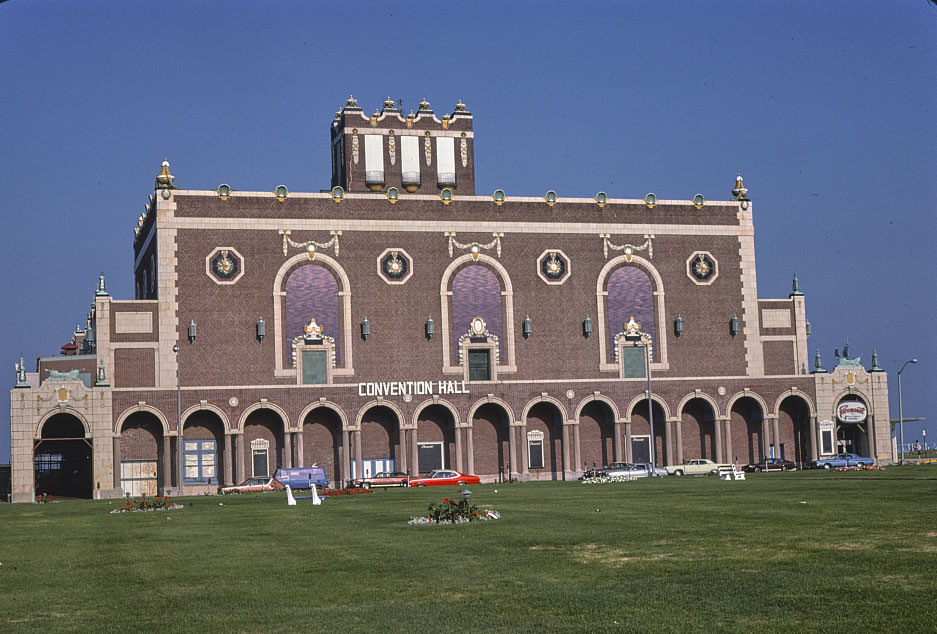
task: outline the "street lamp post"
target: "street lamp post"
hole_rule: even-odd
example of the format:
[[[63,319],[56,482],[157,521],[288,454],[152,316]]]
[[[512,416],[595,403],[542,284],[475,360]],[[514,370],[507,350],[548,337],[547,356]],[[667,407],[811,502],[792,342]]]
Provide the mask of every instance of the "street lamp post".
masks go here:
[[[904,447],[903,424],[902,392],[901,387],[901,375],[903,371],[908,364],[916,364],[918,361],[915,357],[906,361],[901,367],[897,373],[898,393],[899,415],[899,442],[901,446],[901,454],[900,463],[904,465]]]
[[[177,383],[177,496],[182,496],[184,492],[183,432],[181,401],[181,379],[180,348],[177,343],[172,349],[176,357]],[[194,343],[196,338],[197,328],[193,319],[188,326],[187,336],[190,344]]]
[[[646,376],[647,380],[648,416],[650,436],[649,449],[649,454],[651,466],[651,475],[656,475],[654,469],[656,464],[655,455],[656,442],[654,432],[653,402],[651,388],[650,339],[647,335],[643,334],[638,336],[634,336],[626,335],[626,339],[630,340],[634,346],[642,346],[644,350]]]

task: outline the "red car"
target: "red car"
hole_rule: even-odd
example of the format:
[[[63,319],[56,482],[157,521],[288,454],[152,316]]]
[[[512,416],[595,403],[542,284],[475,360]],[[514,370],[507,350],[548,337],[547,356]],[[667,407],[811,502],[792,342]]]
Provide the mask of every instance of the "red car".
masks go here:
[[[463,485],[472,484],[480,484],[480,479],[478,476],[465,474],[450,470],[439,469],[431,471],[425,478],[414,478],[409,481],[409,487],[419,486]]]
[[[285,489],[284,485],[275,478],[271,477],[251,477],[238,485],[228,486],[221,489],[222,494],[259,492],[263,492],[281,490]]]

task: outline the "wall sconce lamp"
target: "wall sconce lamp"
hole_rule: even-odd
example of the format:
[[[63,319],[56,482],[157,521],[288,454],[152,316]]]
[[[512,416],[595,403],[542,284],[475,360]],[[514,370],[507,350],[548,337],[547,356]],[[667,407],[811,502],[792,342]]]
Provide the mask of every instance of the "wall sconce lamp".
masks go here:
[[[188,340],[190,344],[194,343],[197,333],[197,327],[195,321],[191,320],[188,326]]]
[[[588,339],[592,332],[592,320],[588,315],[582,323],[583,334],[584,338]]]
[[[683,334],[684,328],[684,321],[682,317],[678,313],[678,315],[674,321],[674,330],[675,336],[679,338]]]
[[[524,320],[522,326],[522,333],[525,339],[528,339],[531,334],[532,330],[532,324],[529,315],[527,315]]]
[[[729,326],[730,334],[733,338],[738,334],[739,328],[739,320],[737,316],[733,315],[729,322]]]
[[[260,317],[256,323],[256,337],[258,342],[262,343],[263,339],[265,336],[265,321]]]
[[[364,317],[360,324],[361,334],[362,339],[365,341],[367,340],[371,333],[370,328],[370,323],[367,317]]]
[[[433,320],[431,316],[426,319],[425,325],[425,335],[427,340],[431,340],[433,335],[435,331],[435,325]]]
[[[494,190],[494,192],[492,197],[496,205],[501,206],[505,201],[506,197],[504,191],[500,189]]]

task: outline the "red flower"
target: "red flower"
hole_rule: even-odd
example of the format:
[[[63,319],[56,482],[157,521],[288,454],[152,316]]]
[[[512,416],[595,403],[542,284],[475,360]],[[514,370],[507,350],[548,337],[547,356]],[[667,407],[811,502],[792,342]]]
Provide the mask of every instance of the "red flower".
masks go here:
[[[449,501],[448,497],[447,499],[446,497],[444,500],[444,503],[448,503]]]

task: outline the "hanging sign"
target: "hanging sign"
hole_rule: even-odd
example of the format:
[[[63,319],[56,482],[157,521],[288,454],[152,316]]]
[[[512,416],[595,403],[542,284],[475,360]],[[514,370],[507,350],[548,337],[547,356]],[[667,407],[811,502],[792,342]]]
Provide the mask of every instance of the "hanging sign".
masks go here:
[[[837,408],[837,418],[844,423],[860,423],[865,421],[867,417],[867,408],[865,404],[857,401],[846,401],[840,403]]]

